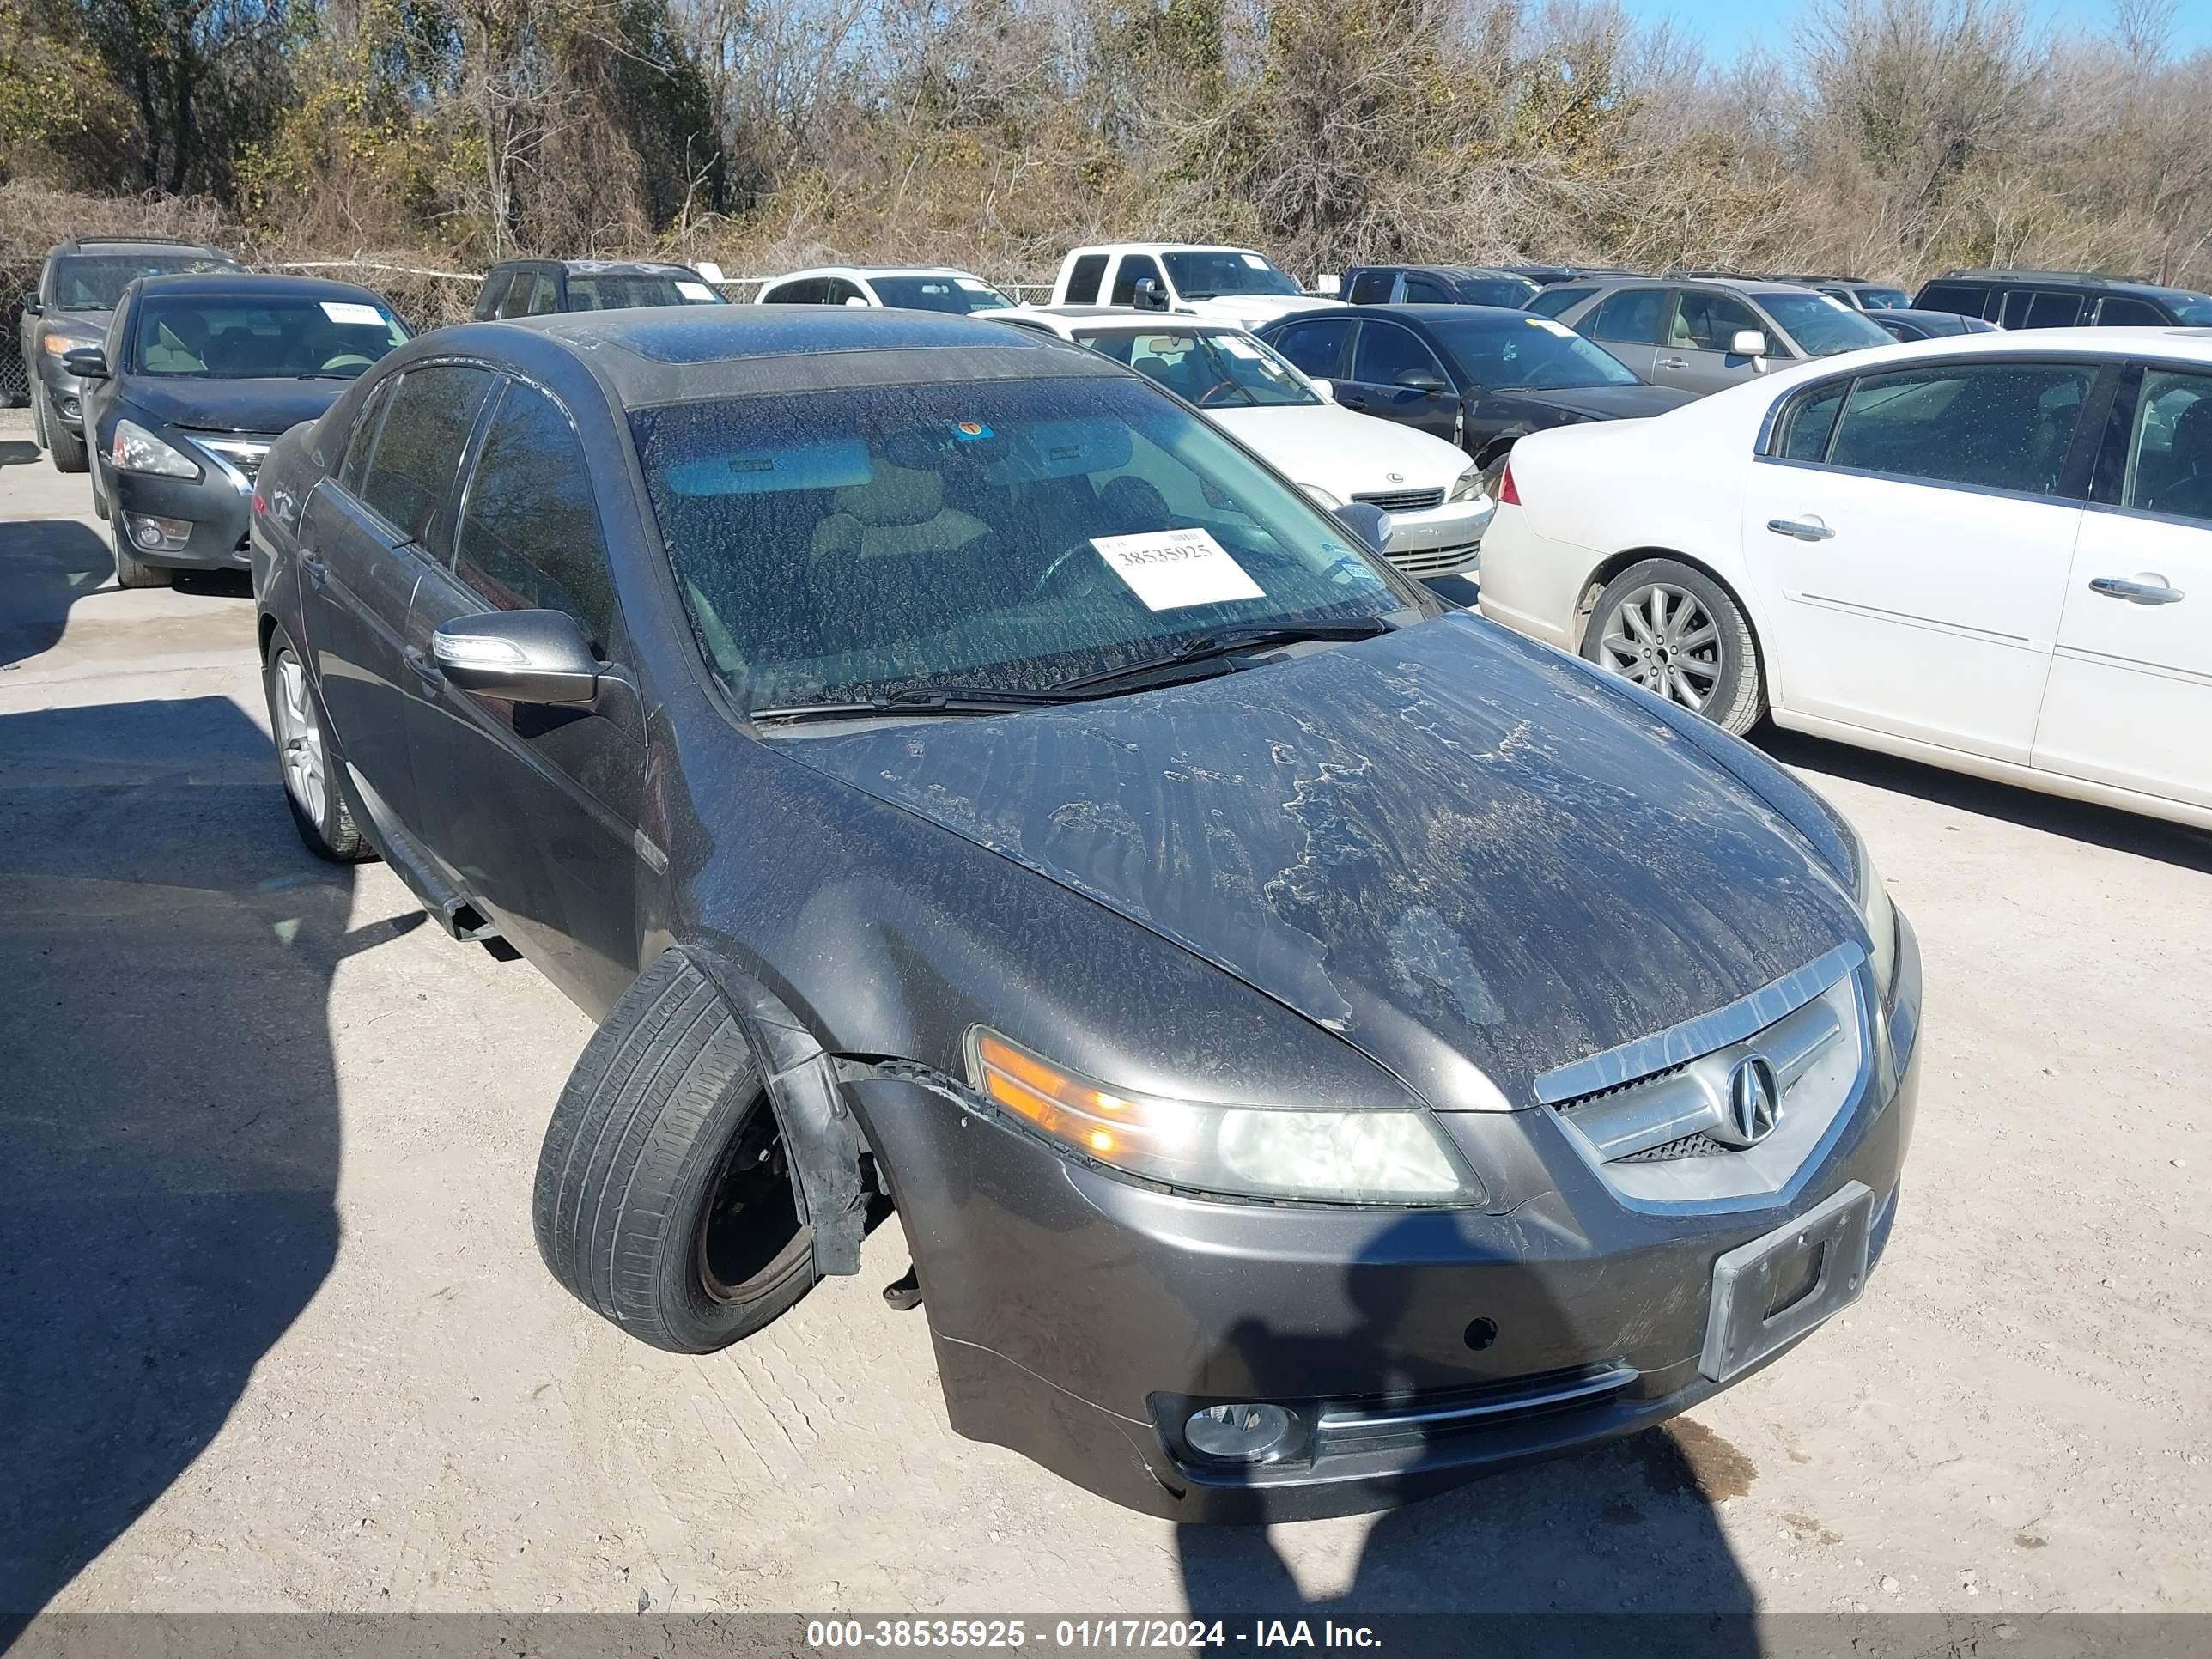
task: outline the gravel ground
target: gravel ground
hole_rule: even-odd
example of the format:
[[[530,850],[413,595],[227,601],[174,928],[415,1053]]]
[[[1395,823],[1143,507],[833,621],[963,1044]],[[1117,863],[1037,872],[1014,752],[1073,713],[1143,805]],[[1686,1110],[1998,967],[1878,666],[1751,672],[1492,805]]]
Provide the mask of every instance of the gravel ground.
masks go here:
[[[923,1317],[888,1310],[877,1291],[905,1267],[896,1226],[875,1235],[861,1278],[830,1281],[759,1339],[705,1360],[648,1352],[583,1312],[543,1272],[530,1240],[529,1188],[538,1133],[587,1026],[531,969],[445,939],[382,867],[319,865],[294,840],[270,758],[242,580],[119,592],[82,478],[60,478],[12,414],[0,422],[0,1611],[1212,1611],[1304,1598],[1337,1610],[2212,1611],[2212,1316],[2206,1299],[2212,1158],[2212,838],[1803,740],[1770,739],[1862,826],[1922,939],[1928,983],[1921,1115],[1894,1245],[1865,1300],[1793,1355],[1662,1433],[1504,1477],[1376,1519],[1198,1533],[1123,1512],[945,1428]]]

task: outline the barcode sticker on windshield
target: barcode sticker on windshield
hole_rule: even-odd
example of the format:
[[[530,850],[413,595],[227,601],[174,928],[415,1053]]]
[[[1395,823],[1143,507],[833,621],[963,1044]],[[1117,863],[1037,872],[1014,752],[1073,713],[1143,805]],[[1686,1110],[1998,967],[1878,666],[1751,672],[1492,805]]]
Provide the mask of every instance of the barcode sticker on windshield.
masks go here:
[[[678,292],[688,301],[710,303],[716,297],[712,288],[706,283],[679,279],[676,283]]]
[[[1562,337],[1575,337],[1575,331],[1553,319],[1542,318],[1533,317],[1528,319],[1530,325]]]
[[[955,278],[957,285],[964,291],[978,293],[987,293],[991,291],[989,284],[975,277],[961,276]]]
[[[1262,591],[1207,531],[1193,527],[1143,534],[1092,538],[1091,544],[1106,563],[1148,608],[1155,611],[1264,597]]]
[[[1268,270],[1267,262],[1263,257],[1249,252],[1241,255],[1246,265],[1255,270]]]
[[[323,301],[320,307],[331,321],[342,325],[380,325],[385,319],[375,306],[363,303]]]

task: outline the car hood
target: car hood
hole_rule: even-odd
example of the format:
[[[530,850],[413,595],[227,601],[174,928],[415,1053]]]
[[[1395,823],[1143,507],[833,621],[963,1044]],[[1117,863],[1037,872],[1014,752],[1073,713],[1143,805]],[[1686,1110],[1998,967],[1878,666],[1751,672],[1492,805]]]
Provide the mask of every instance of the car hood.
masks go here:
[[[1733,1002],[1865,932],[1836,875],[1776,809],[1705,750],[1577,662],[1458,613],[1378,638],[1148,693],[995,717],[936,719],[793,735],[776,746],[797,760],[1012,860],[1188,949],[1347,1040],[1443,1109],[1498,1109],[1530,1105],[1538,1074]],[[1098,962],[1095,994],[1115,996],[1113,963]]]
[[[1679,388],[1638,385],[1573,388],[1555,390],[1521,389],[1493,394],[1500,401],[1563,410],[1586,419],[1605,420],[1643,418],[1658,415],[1697,400],[1696,394]]]
[[[349,382],[327,380],[257,379],[204,380],[183,377],[167,378],[141,375],[130,378],[123,389],[123,399],[154,418],[184,428],[271,434],[279,434],[301,422],[319,419],[346,389]]]
[[[1331,404],[1310,406],[1208,408],[1204,412],[1297,483],[1316,485],[1340,497],[1409,489],[1449,488],[1469,463],[1457,446],[1405,426]]]
[[[1344,302],[1330,298],[1304,295],[1236,295],[1182,302],[1176,309],[1206,319],[1231,322],[1255,329],[1294,313],[1341,306]]]

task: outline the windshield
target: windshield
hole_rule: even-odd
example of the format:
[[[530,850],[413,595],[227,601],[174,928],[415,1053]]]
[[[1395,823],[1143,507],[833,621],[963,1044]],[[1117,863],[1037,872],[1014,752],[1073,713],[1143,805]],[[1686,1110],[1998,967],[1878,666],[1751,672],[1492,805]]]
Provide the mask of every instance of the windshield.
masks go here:
[[[1431,322],[1431,329],[1470,381],[1487,390],[1555,390],[1641,384],[1635,374],[1608,352],[1551,319],[1530,315],[1503,326],[1445,319]]]
[[[136,307],[134,368],[139,374],[208,379],[312,378],[353,379],[409,337],[404,325],[379,301],[283,297],[251,300],[212,295],[149,297]]]
[[[568,309],[576,311],[727,302],[705,281],[672,273],[571,275],[568,278]]]
[[[1199,407],[1316,406],[1321,401],[1294,368],[1271,349],[1256,339],[1241,334],[1192,331],[1131,331],[1125,330],[1076,333],[1078,341],[1129,367]]]
[[[57,261],[53,277],[54,308],[64,311],[113,311],[118,303],[125,286],[139,276],[221,272],[240,270],[235,264],[195,252],[131,256],[73,257]]]
[[[2178,320],[2182,325],[2199,327],[2212,326],[2212,296],[2191,295],[2172,301]]]
[[[1903,290],[1891,288],[1862,287],[1856,291],[1863,307],[1869,309],[1909,308],[1910,298]]]
[[[1170,283],[1177,295],[1188,302],[1233,295],[1297,295],[1301,292],[1294,282],[1259,254],[1224,249],[1165,253],[1163,258]]]
[[[965,314],[1009,308],[1012,303],[1003,295],[979,278],[965,276],[936,275],[929,276],[872,276],[868,278],[884,307]]]
[[[635,411],[631,419],[653,509],[703,653],[747,708],[866,698],[951,687],[1019,692],[1123,668],[1224,629],[1422,615],[1421,601],[1334,520],[1267,471],[1212,425],[1134,380],[1083,378],[882,387],[674,404]]]
[[[1759,302],[1778,322],[1805,354],[1817,358],[1892,343],[1891,336],[1863,314],[1831,296],[1808,292],[1769,292],[1758,295]]]

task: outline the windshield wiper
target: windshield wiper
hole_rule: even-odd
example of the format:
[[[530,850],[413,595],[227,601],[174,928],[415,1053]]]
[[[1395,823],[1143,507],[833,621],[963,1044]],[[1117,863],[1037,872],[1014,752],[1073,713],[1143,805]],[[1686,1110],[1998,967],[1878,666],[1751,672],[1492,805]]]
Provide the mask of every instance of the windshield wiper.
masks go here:
[[[1048,706],[1067,701],[1056,691],[955,688],[950,690],[908,690],[872,698],[823,701],[811,703],[775,706],[747,711],[751,721],[850,720],[912,715],[985,715]]]
[[[1117,685],[1172,668],[1219,660],[1243,650],[1312,641],[1351,641],[1373,637],[1392,630],[1392,624],[1380,617],[1371,617],[1331,623],[1261,624],[1222,629],[1187,641],[1170,652],[1117,669],[1057,682],[1049,689],[1054,693],[1079,693]]]

